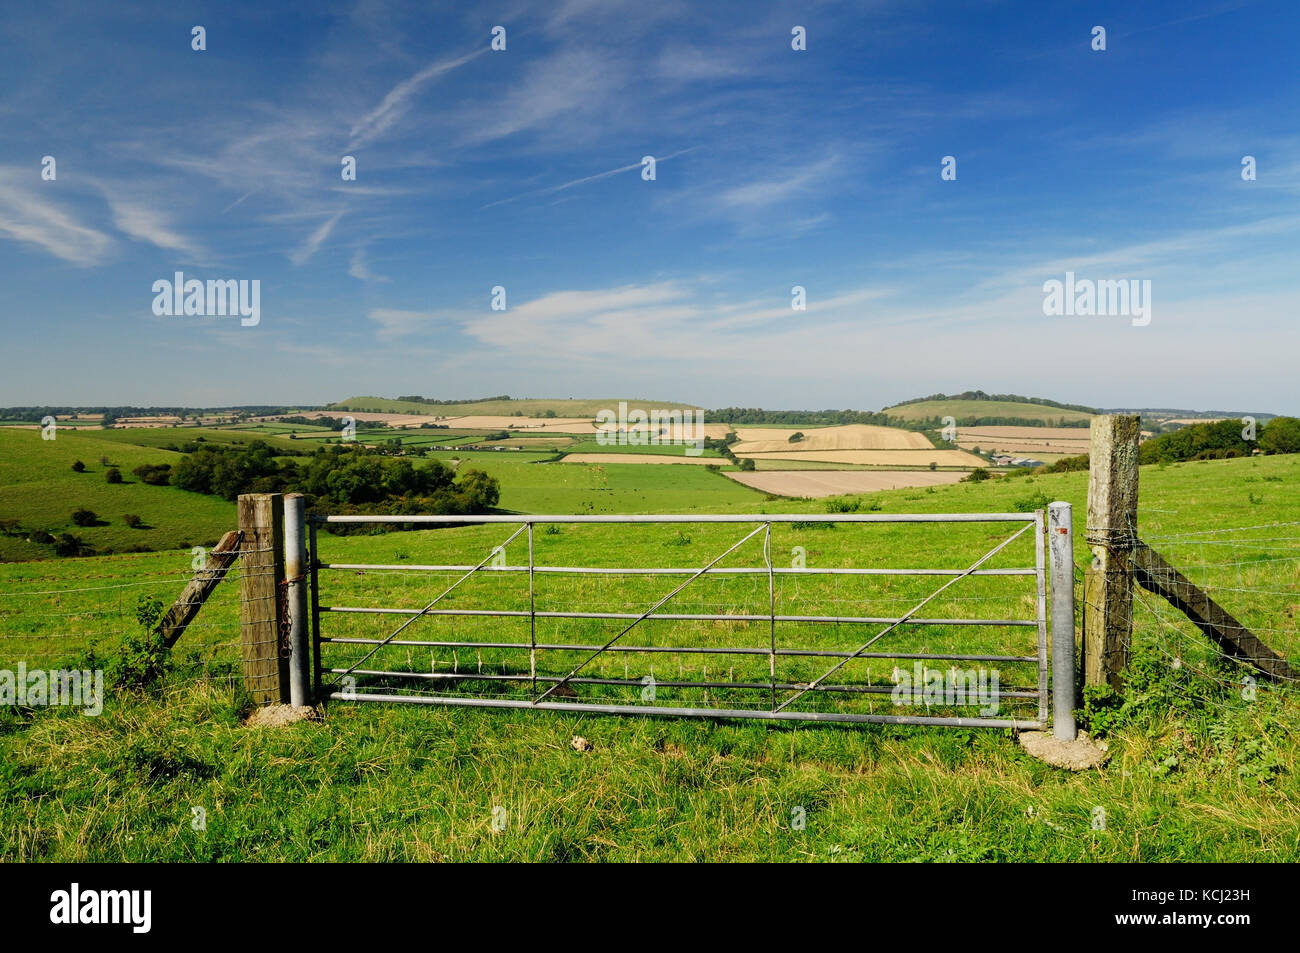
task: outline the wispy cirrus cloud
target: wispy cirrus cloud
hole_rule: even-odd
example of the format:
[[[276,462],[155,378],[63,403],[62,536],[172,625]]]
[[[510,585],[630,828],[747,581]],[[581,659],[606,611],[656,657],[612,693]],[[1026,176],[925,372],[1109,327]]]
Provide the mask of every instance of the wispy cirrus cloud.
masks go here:
[[[360,247],[355,250],[350,261],[348,271],[349,275],[362,281],[388,283],[390,278],[372,273],[369,267],[365,247]]]
[[[628,80],[627,72],[612,55],[593,49],[563,50],[530,65],[525,71],[522,80],[496,102],[475,105],[473,110],[462,117],[465,129],[461,145],[474,146],[506,138],[527,130],[548,130],[562,117],[596,116],[603,113],[609,101],[623,90]]]
[[[725,209],[743,209],[762,208],[792,199],[808,192],[823,181],[839,164],[839,159],[834,155],[813,162],[802,168],[780,175],[759,178],[723,191],[717,196],[717,203]]]
[[[515,202],[523,199],[544,197],[607,178],[626,172],[643,168],[642,160],[601,172],[571,180],[559,185],[538,189],[495,201],[481,207],[485,209]],[[689,147],[661,157],[655,157],[656,165],[693,151],[699,147]]]
[[[300,246],[288,256],[295,265],[302,265],[311,259],[330,235],[343,213],[339,211],[316,228]]]
[[[106,193],[106,197],[112,212],[115,226],[130,238],[151,244],[165,250],[178,252],[196,259],[204,254],[198,245],[178,232],[165,214],[155,209]]]
[[[0,234],[19,242],[38,247],[60,259],[79,266],[86,267],[102,263],[114,246],[113,238],[103,232],[83,223],[50,198],[37,194],[34,188],[17,185],[16,180],[21,176],[34,177],[31,171],[0,167]]]
[[[393,87],[376,106],[359,119],[351,128],[348,149],[356,149],[373,141],[385,133],[400,120],[410,107],[410,102],[428,84],[480,56],[489,49],[485,46],[461,56],[440,60],[430,64]]]

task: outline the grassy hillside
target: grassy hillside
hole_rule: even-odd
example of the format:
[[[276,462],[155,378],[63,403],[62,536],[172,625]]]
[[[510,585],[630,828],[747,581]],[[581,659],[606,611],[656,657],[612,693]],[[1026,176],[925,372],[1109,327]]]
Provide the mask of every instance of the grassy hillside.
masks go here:
[[[938,401],[923,401],[886,408],[881,412],[910,421],[915,421],[953,416],[959,425],[977,418],[997,417],[1002,418],[1021,418],[1027,421],[1039,421],[1046,426],[1056,425],[1060,421],[1070,422],[1090,419],[1091,415],[1085,412],[1028,403],[1006,401],[949,399]]]
[[[0,561],[54,558],[52,547],[28,541],[30,532],[41,529],[51,534],[73,533],[99,552],[121,552],[140,547],[162,549],[215,543],[235,522],[233,506],[226,501],[165,486],[152,486],[141,483],[130,471],[143,463],[176,463],[183,455],[169,451],[135,446],[115,437],[113,431],[70,432],[60,429],[55,440],[43,442],[38,431],[0,430],[0,519],[18,518],[21,528],[15,536],[0,536]],[[72,510],[85,507],[98,515],[101,525],[78,527],[71,521]],[[125,482],[115,485],[105,482],[106,467],[100,461],[103,456],[120,469]],[[126,513],[141,516],[144,525],[138,529],[129,528],[122,519]],[[84,462],[86,471],[78,474],[70,468],[75,459]]]
[[[593,418],[600,410],[618,411],[620,398],[596,399],[527,399],[434,405],[369,396],[358,396],[330,405],[326,410],[349,410],[359,412],[403,413],[446,416],[477,416],[508,415],[518,412],[525,416],[539,416],[552,409],[558,417],[574,417]],[[635,399],[625,399],[629,409],[697,409],[696,405],[676,402]]]

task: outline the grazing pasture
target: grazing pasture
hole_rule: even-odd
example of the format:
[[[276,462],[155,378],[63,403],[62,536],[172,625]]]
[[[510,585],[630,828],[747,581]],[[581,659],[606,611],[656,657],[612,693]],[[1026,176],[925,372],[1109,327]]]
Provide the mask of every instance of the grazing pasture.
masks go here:
[[[816,498],[848,494],[854,494],[901,488],[938,486],[957,482],[966,474],[956,471],[938,471],[918,470],[896,471],[881,470],[835,471],[765,471],[747,472],[732,471],[726,475],[732,479],[766,493],[782,496]]]

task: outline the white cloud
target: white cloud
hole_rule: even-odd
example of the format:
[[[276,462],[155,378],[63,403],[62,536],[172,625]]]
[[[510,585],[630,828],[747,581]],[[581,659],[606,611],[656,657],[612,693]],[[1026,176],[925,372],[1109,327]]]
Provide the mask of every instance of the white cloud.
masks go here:
[[[343,213],[339,212],[328,219],[312,232],[305,242],[289,256],[294,265],[302,265],[313,257],[330,234]]]
[[[422,331],[430,330],[439,319],[437,315],[431,312],[381,308],[377,308],[367,311],[367,318],[379,325],[377,336],[380,341],[389,341]]]
[[[780,176],[760,179],[723,191],[718,197],[719,204],[726,208],[760,208],[788,200],[808,191],[828,174],[838,163],[837,157],[831,156],[816,162],[800,170]]]
[[[354,252],[349,265],[349,275],[363,281],[386,282],[391,281],[388,277],[377,275],[369,269],[366,254],[365,247],[360,247]]]
[[[35,194],[35,188],[57,189],[57,183],[38,182],[33,188],[23,188],[10,183],[21,172],[11,169],[0,169],[0,176],[11,181],[0,180],[0,234],[16,241],[34,245],[63,260],[79,266],[91,266],[103,261],[115,243],[109,236],[98,230],[83,224],[45,197]],[[36,178],[29,170],[25,170],[28,177]]]
[[[149,243],[165,250],[180,252],[198,258],[202,253],[193,242],[176,232],[163,214],[153,209],[129,202],[106,191],[106,196],[113,214],[115,226],[133,239]]]
[[[485,47],[459,57],[441,60],[431,64],[393,87],[384,97],[379,104],[354,124],[350,132],[349,150],[358,148],[372,141],[383,134],[403,116],[409,107],[409,102],[425,85],[481,55],[489,48]]]

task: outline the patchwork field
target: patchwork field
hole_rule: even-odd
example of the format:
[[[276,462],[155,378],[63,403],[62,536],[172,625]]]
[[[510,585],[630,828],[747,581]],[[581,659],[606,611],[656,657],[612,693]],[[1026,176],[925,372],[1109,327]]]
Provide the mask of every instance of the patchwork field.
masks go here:
[[[1002,452],[1018,454],[1051,454],[1072,455],[1087,454],[1089,447],[1089,434],[1086,428],[1065,428],[998,426],[960,427],[957,431],[957,445],[964,449],[978,447],[983,451]]]
[[[472,415],[445,418],[439,421],[453,427],[462,429],[501,430],[518,430],[530,433],[586,434],[595,432],[595,426],[592,418],[546,418],[520,417],[505,415]]]
[[[627,398],[587,399],[517,399],[476,401],[454,404],[430,404],[369,396],[358,396],[330,405],[325,411],[332,413],[341,410],[422,415],[428,414],[449,415],[506,415],[517,411],[530,416],[540,416],[550,411],[561,417],[592,419],[602,410],[617,410],[621,401],[631,409],[667,409],[694,410],[700,408],[688,403]]]
[[[927,467],[932,462],[945,467],[985,467],[989,464],[981,458],[961,450],[831,450],[816,452],[804,452],[794,451],[759,453],[734,451],[738,457],[752,457],[756,460],[787,460],[832,463],[849,463],[895,467]]]
[[[765,493],[782,496],[815,498],[838,495],[914,487],[930,487],[958,482],[966,474],[956,471],[937,471],[919,470],[897,471],[874,470],[866,471],[814,471],[808,470],[778,471],[727,472],[729,478]]]
[[[847,425],[821,428],[786,428],[773,430],[737,429],[739,441],[730,448],[739,456],[796,450],[801,451],[882,450],[931,450],[934,446],[923,434],[894,428],[866,425]],[[801,431],[804,437],[793,444],[788,438]]]

